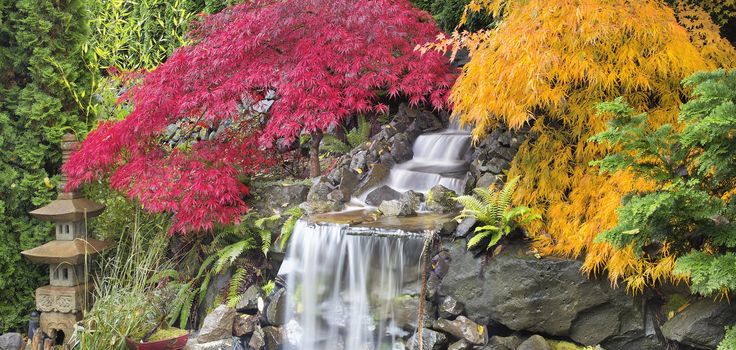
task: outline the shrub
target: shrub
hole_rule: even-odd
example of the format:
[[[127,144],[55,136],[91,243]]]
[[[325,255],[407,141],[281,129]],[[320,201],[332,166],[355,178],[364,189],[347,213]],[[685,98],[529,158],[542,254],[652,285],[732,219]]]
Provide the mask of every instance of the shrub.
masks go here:
[[[640,292],[646,283],[652,284],[671,277],[667,274],[674,266],[675,279],[689,279],[692,291],[706,295],[721,293],[727,294],[736,289],[736,205],[732,199],[736,191],[736,118],[736,71],[718,71],[698,73],[684,80],[684,85],[693,89],[693,99],[683,105],[678,119],[683,128],[667,124],[652,129],[647,113],[637,114],[622,99],[599,105],[600,112],[613,114],[608,129],[592,138],[595,142],[609,144],[615,150],[602,159],[592,163],[607,173],[630,172],[646,185],[626,195],[617,211],[619,219],[617,225],[598,236],[596,241],[609,243],[618,249],[629,251],[647,263],[656,264],[667,268],[654,268],[638,276],[629,267],[608,264],[614,277],[625,277],[629,287]]]
[[[77,86],[86,86],[91,78],[85,71],[81,47],[87,29],[81,1],[18,0],[0,2],[0,109],[0,219],[0,281],[0,332],[24,329],[27,317],[34,306],[34,289],[47,281],[46,266],[31,264],[21,257],[20,251],[40,245],[51,238],[51,225],[31,218],[27,212],[46,204],[56,196],[57,171],[61,161],[59,143],[63,134],[70,131],[85,132],[87,126],[79,107],[65,84],[70,82]]]
[[[641,184],[628,172],[619,172],[614,175],[601,175],[588,166],[590,161],[603,157],[609,151],[606,146],[587,142],[588,138],[605,130],[609,115],[595,116],[595,104],[621,96],[636,109],[649,112],[652,126],[675,123],[681,99],[688,91],[679,84],[683,79],[697,71],[735,64],[736,51],[732,46],[703,46],[693,43],[687,30],[678,24],[674,10],[657,0],[625,1],[530,0],[526,1],[473,0],[470,7],[500,16],[497,26],[489,30],[467,34],[455,33],[448,43],[465,47],[470,51],[470,62],[466,64],[452,91],[451,101],[462,122],[474,125],[473,136],[480,141],[491,129],[503,124],[513,129],[528,126],[535,136],[521,145],[509,171],[511,177],[524,174],[520,188],[515,194],[515,201],[542,210],[543,220],[530,226],[530,233],[536,238],[535,245],[542,253],[576,257],[584,255],[584,272],[598,272],[608,269],[612,282],[629,273],[646,280],[645,275],[672,276],[670,260],[657,265],[638,259],[633,252],[613,249],[609,243],[594,242],[595,236],[617,224],[616,206],[623,194],[637,189]],[[441,38],[438,45],[447,49],[448,38]]]

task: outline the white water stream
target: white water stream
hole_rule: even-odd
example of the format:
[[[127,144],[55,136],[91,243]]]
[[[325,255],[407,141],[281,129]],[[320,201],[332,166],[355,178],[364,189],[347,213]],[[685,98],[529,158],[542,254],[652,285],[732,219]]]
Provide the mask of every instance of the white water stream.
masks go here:
[[[455,125],[451,125],[448,129],[438,132],[419,135],[413,145],[413,158],[408,161],[398,164],[392,168],[386,180],[379,187],[385,184],[399,192],[411,190],[425,194],[434,186],[440,184],[460,194],[464,191],[467,170],[472,153],[471,144],[472,138],[470,132]],[[363,201],[372,188],[359,196]]]
[[[405,293],[417,293],[419,286],[419,259],[423,243],[421,238],[392,238],[349,235],[345,233],[346,225],[315,225],[299,220],[291,239],[288,254],[278,274],[286,274],[286,316],[287,349],[320,350],[352,349],[356,350],[393,349],[402,348],[396,343],[399,337],[409,333],[393,325],[395,299]]]
[[[397,237],[354,236],[346,233],[347,225],[315,225],[299,220],[290,239],[288,253],[278,274],[286,276],[286,299],[285,324],[287,349],[310,350],[353,350],[404,349],[401,338],[416,331],[398,328],[393,322],[397,297],[406,294],[417,294],[419,290],[419,269],[423,240],[415,236],[402,236],[402,231],[390,232]],[[382,185],[387,185],[400,192],[411,190],[426,193],[435,185],[440,184],[458,193],[463,193],[471,151],[471,137],[469,131],[451,126],[444,131],[420,135],[413,145],[413,158],[392,168],[389,175]],[[361,201],[370,190],[362,194]]]

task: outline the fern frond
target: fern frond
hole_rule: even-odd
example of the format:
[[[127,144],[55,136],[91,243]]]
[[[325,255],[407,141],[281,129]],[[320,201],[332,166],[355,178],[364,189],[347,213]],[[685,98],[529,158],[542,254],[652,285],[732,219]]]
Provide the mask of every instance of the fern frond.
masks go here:
[[[261,252],[265,255],[263,256],[268,256],[268,252],[270,248],[271,244],[271,231],[267,230],[260,230],[259,233],[261,241]]]
[[[467,246],[468,249],[474,248],[479,243],[485,238],[491,235],[493,232],[489,230],[479,232],[476,234],[468,241]]]
[[[512,196],[519,181],[521,177],[517,176],[507,182],[504,186],[499,195],[498,206],[504,210],[510,207],[512,203]]]
[[[227,305],[234,308],[238,303],[242,297],[239,291],[241,287],[245,281],[247,271],[243,268],[238,268],[231,278],[229,284],[227,301]]]

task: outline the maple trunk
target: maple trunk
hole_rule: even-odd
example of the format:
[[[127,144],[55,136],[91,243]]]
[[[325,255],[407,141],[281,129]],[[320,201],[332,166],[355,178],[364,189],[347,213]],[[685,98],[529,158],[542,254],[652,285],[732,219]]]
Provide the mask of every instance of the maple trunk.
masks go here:
[[[321,131],[317,131],[311,135],[310,148],[309,155],[310,153],[309,170],[309,174],[310,178],[317,177],[321,175],[321,167],[319,157],[319,147],[324,134]]]

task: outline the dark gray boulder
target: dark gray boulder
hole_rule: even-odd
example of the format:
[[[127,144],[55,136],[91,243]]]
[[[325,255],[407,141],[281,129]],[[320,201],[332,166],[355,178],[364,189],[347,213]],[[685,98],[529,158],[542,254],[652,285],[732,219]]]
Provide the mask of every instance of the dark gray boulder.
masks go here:
[[[387,185],[383,185],[373,190],[367,195],[365,200],[366,204],[374,206],[379,206],[383,201],[398,200],[401,198],[401,194]]]
[[[661,329],[665,338],[699,349],[715,349],[718,344],[723,340],[725,333],[724,325],[732,325],[736,324],[736,306],[723,301],[718,302],[706,299],[700,299],[688,306],[681,312],[665,323]]]
[[[495,321],[513,330],[530,332],[556,336],[568,336],[585,345],[595,345],[610,339],[616,339],[607,350],[626,349],[615,345],[650,339],[645,329],[645,319],[641,298],[628,295],[621,289],[610,289],[608,281],[587,278],[580,273],[581,262],[576,260],[553,258],[538,259],[533,255],[526,253],[527,247],[522,245],[509,246],[498,255],[489,259],[477,258],[466,249],[464,241],[457,241],[448,244],[449,270],[441,282],[440,295],[451,296],[465,305],[465,315],[482,325]],[[660,349],[647,346],[639,349]]]

